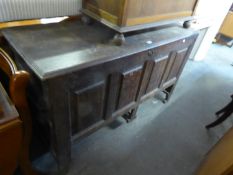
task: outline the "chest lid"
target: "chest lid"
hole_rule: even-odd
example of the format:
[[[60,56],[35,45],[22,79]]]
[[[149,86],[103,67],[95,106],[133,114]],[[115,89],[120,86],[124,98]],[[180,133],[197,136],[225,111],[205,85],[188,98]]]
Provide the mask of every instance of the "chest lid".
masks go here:
[[[2,33],[9,44],[17,53],[35,74],[41,79],[46,79],[65,74],[71,72],[109,61],[117,59],[156,47],[178,40],[192,36],[195,32],[179,27],[170,27],[160,30],[146,31],[139,33],[126,36],[126,43],[121,46],[117,46],[110,42],[115,33],[110,29],[98,23],[94,25],[90,26],[85,25],[80,22],[67,22],[55,24],[30,26],[5,29]]]

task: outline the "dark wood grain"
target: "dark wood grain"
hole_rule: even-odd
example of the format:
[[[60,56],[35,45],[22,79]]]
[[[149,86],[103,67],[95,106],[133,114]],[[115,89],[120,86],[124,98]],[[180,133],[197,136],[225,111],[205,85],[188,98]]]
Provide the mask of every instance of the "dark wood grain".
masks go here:
[[[2,107],[1,105],[0,108],[0,113],[1,119],[4,114]]]
[[[135,119],[139,104],[148,98],[153,97],[156,93],[167,90],[170,93],[172,93],[190,53],[197,36],[193,31],[187,30],[177,27],[171,27],[164,29],[130,33],[126,38],[126,43],[122,46],[116,46],[109,41],[114,32],[100,24],[96,24],[91,27],[78,23],[67,23],[9,29],[2,31],[14,56],[14,58],[18,66],[23,68],[31,73],[29,93],[30,101],[33,106],[33,110],[38,121],[38,125],[47,125],[49,128],[44,137],[49,137],[51,144],[51,150],[56,159],[59,166],[59,170],[65,172],[69,167],[69,163],[71,159],[71,145],[73,141],[81,138],[112,122],[117,117],[127,114],[126,120]]]
[[[168,61],[168,57],[166,55],[165,57],[158,59],[154,61],[153,62],[153,67],[150,78],[149,82],[147,86],[146,93],[148,93],[156,89],[158,89],[162,80],[162,77],[165,71],[166,66]]]
[[[119,98],[117,109],[120,109],[130,104],[130,103],[134,103],[136,101],[136,97],[139,86],[140,81],[142,73],[142,67],[138,67],[138,68],[131,70],[127,72],[124,72],[122,76],[121,75],[121,80],[120,85],[121,83]]]
[[[3,87],[1,83],[0,84],[0,106],[1,110],[0,119],[0,125],[11,121],[16,119],[20,116],[19,115],[14,105],[10,99],[8,95]]]
[[[104,115],[103,110],[105,108],[104,104],[105,96],[105,86],[104,82],[100,82],[100,83],[94,85],[90,87],[88,87],[79,91],[73,92],[75,93],[70,94],[70,99],[71,105],[70,103],[71,119],[72,125],[73,131],[72,131],[74,134],[85,129],[102,120],[103,120]]]
[[[126,36],[126,43],[122,46],[116,46],[109,42],[114,35],[114,32],[101,24],[96,24],[92,26],[87,26],[79,22],[66,22],[68,23],[44,25],[25,27],[6,29],[2,31],[3,35],[11,44],[20,56],[23,57],[25,62],[36,75],[42,79],[46,79],[69,73],[102,63],[115,60],[128,55],[144,51],[150,48],[154,48],[164,44],[183,39],[193,34],[192,31],[183,29],[178,27],[170,27],[163,30],[155,30],[139,33],[136,35],[130,36],[132,35]],[[145,44],[149,41],[153,44]]]

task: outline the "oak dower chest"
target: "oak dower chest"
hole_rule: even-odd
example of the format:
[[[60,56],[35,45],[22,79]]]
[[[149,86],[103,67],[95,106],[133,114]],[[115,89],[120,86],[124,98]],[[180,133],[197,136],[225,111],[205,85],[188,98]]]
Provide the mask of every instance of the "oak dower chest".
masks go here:
[[[33,105],[32,109],[39,124],[45,128],[45,137],[50,135],[51,149],[57,161],[60,170],[67,170],[71,157],[71,146],[72,142],[93,132],[114,120],[116,117],[124,115],[127,120],[134,118],[138,107],[140,103],[159,92],[164,91],[167,93],[167,101],[172,92],[187,60],[197,36],[197,34],[192,31],[178,27],[169,27],[165,29],[146,31],[128,34],[125,44],[121,46],[116,46],[108,41],[114,35],[114,31],[97,22],[92,26],[87,26],[79,22],[67,22],[65,23],[6,29],[2,32],[18,65],[29,71],[32,75],[29,91],[29,99]]]
[[[100,21],[106,25],[112,28],[121,33],[136,30],[143,28],[149,28],[161,24],[169,23],[171,23],[171,20],[182,18],[185,20],[187,20],[192,16],[198,0],[83,0],[83,8],[82,12],[88,16]]]

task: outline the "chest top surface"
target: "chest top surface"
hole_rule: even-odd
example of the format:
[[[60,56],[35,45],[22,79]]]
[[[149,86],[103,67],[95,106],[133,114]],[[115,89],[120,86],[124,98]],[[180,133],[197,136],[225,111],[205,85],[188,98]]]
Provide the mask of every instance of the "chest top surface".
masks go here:
[[[66,22],[57,24],[41,25],[11,28],[3,30],[3,34],[8,42],[26,63],[35,74],[41,79],[46,79],[66,74],[66,73],[79,70],[84,68],[120,58],[143,51],[181,39],[188,37],[193,35],[193,31],[184,29],[179,27],[170,27],[163,29],[143,32],[126,36],[126,43],[121,46],[117,46],[110,42],[115,33],[110,29],[98,23],[90,26],[85,25],[78,21],[76,22]]]

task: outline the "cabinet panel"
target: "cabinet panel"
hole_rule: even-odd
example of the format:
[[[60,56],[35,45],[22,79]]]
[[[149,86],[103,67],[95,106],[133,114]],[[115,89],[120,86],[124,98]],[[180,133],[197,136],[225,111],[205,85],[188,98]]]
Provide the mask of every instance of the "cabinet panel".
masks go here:
[[[175,60],[176,54],[176,52],[171,52],[169,56],[168,61],[166,68],[166,69],[162,78],[161,87],[163,87],[163,86],[168,80],[169,75],[172,68],[173,64]]]
[[[71,116],[72,130],[73,134],[77,133],[79,131],[83,130],[100,121],[103,120],[104,105],[105,97],[105,85],[104,81],[94,85],[86,88],[79,91],[72,92],[70,95],[70,112]]]
[[[158,88],[159,88],[160,84],[162,80],[162,78],[165,72],[168,61],[169,56],[165,56],[165,57],[158,59],[153,62],[153,68],[151,73],[151,77],[150,78],[147,86],[146,93],[148,93]]]
[[[187,58],[186,56],[187,54],[188,48],[185,48],[185,49],[174,52],[171,52],[168,63],[166,67],[166,70],[163,76],[161,86],[163,88],[175,83],[179,77],[179,74],[183,67],[183,65],[185,62]]]
[[[135,102],[137,93],[139,86],[140,81],[142,73],[142,67],[138,67],[138,68],[132,70],[124,73],[124,74],[121,75],[121,84],[119,96],[119,100],[117,109],[120,109],[131,103]]]
[[[172,67],[168,77],[168,81],[174,78],[176,78],[177,79],[181,68],[182,68],[183,63],[187,60],[184,60],[187,58],[185,57],[188,49],[187,48],[182,50],[181,50],[176,53],[176,56]]]

